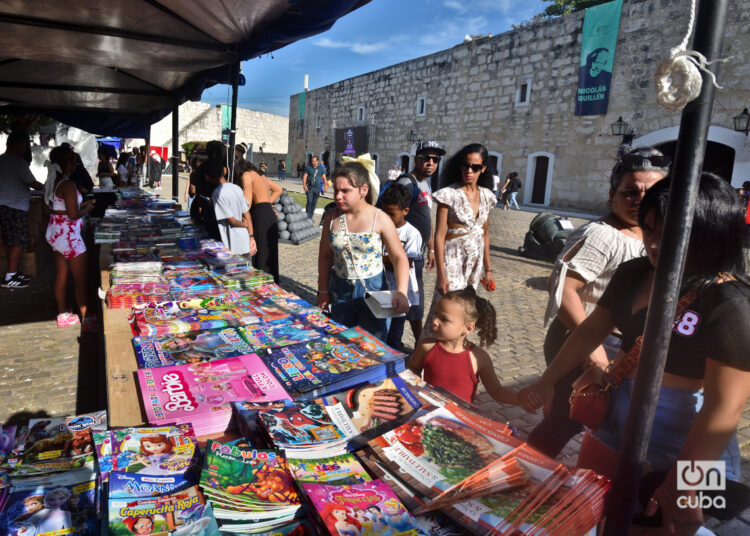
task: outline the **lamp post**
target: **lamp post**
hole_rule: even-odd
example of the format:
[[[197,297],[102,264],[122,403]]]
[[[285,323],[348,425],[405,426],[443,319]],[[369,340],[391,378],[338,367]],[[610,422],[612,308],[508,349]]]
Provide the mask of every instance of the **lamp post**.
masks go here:
[[[738,115],[733,118],[734,124],[734,130],[740,132],[744,132],[747,137],[750,130],[750,114],[747,107],[745,107],[742,113]]]

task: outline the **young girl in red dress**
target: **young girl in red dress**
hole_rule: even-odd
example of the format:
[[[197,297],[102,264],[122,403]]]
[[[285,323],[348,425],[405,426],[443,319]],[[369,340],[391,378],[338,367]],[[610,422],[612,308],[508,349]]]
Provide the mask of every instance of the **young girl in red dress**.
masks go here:
[[[518,404],[517,391],[501,385],[493,367],[491,358],[483,348],[467,340],[469,333],[477,332],[482,347],[493,344],[497,337],[496,316],[494,308],[489,301],[476,295],[475,291],[471,286],[465,289],[447,292],[437,303],[432,321],[433,338],[426,338],[419,341],[409,364],[409,368],[417,374],[424,372],[424,379],[428,384],[442,387],[469,403],[474,399],[480,378],[488,393],[497,401],[510,404]]]

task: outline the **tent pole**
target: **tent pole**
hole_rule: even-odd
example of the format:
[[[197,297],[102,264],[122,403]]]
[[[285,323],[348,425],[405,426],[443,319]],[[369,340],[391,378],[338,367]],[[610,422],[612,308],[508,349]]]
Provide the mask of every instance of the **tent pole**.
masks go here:
[[[179,201],[179,174],[178,170],[179,156],[179,104],[175,101],[172,112],[172,191],[172,195],[175,200]]]
[[[616,476],[608,502],[607,520],[604,532],[605,536],[626,535],[631,524],[651,432],[678,299],[704,157],[715,90],[709,77],[703,72],[703,84],[700,96],[683,109],[673,166],[670,193],[662,234],[660,253],[656,268],[643,338],[642,349],[629,411],[623,435]],[[698,9],[693,49],[705,55],[709,61],[720,56],[729,0],[700,0]]]
[[[238,89],[240,69],[240,61],[238,60],[233,64],[231,76],[232,86],[232,94],[231,117],[229,143],[228,160],[227,166],[229,170],[229,177],[226,178],[229,182],[233,182],[234,160],[235,162],[234,153],[236,138],[237,103],[238,99]]]

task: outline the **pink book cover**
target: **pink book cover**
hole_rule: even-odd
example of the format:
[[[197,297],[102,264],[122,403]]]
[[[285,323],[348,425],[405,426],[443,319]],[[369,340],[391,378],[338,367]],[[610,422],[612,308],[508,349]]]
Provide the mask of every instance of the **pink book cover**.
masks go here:
[[[289,398],[288,394],[255,353],[206,362],[137,370],[143,403],[150,423],[171,422],[193,418],[214,412],[231,411],[230,403],[234,401],[247,400],[259,402],[269,402]]]

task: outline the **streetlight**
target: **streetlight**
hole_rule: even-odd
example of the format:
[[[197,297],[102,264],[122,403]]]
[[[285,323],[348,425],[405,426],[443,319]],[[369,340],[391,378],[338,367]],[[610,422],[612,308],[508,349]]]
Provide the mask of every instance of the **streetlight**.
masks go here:
[[[630,124],[623,120],[621,116],[614,122],[611,125],[612,136],[623,136],[622,144],[630,144],[634,137],[635,133],[635,129],[632,128]]]
[[[417,137],[417,135],[413,130],[411,128],[407,136],[407,140],[410,142],[412,142],[416,141]]]
[[[750,114],[747,107],[745,107],[742,113],[738,115],[733,118],[734,124],[734,130],[740,132],[744,132],[747,137],[750,130]]]

